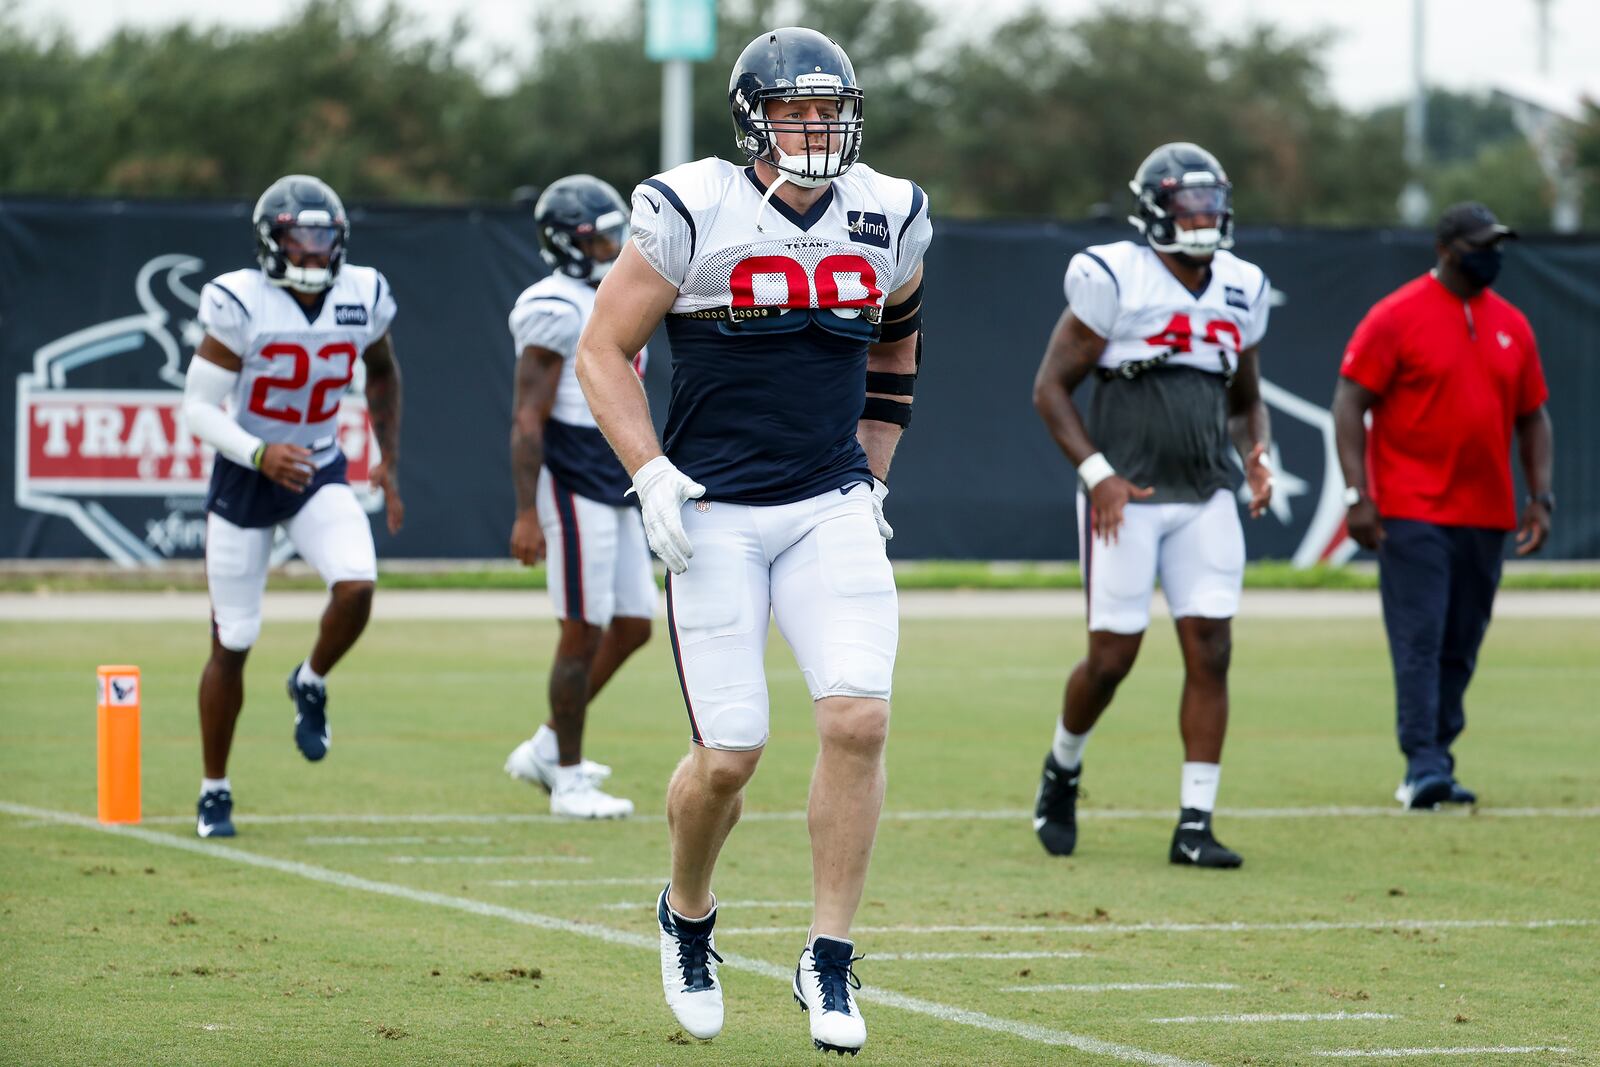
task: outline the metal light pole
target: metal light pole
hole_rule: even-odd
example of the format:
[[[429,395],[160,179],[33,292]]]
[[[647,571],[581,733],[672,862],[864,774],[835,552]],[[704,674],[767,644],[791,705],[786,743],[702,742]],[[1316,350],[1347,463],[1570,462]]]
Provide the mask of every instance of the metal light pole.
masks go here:
[[[662,63],[661,120],[661,169],[665,171],[689,161],[693,155],[692,62],[711,58],[715,51],[715,0],[648,0],[646,16],[646,53],[649,58]]]
[[[1430,210],[1430,199],[1421,179],[1421,173],[1426,161],[1425,137],[1426,133],[1427,90],[1424,76],[1425,0],[1413,0],[1412,64],[1413,92],[1406,111],[1404,158],[1411,175],[1399,198],[1398,207],[1402,221],[1411,226],[1419,226],[1425,223]]]
[[[692,102],[692,64],[686,59],[673,59],[662,63],[661,121],[660,168],[665,171],[689,161],[692,155],[693,125]]]
[[[1541,78],[1548,78],[1550,74],[1549,52],[1550,40],[1550,0],[1534,0],[1537,10],[1538,25],[1537,32],[1537,69]]]

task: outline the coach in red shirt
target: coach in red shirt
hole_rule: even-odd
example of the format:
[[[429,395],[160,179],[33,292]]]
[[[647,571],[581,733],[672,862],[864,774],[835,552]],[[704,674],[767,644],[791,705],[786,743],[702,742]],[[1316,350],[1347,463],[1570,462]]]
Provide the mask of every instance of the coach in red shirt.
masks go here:
[[[1547,538],[1552,514],[1552,427],[1545,405],[1547,390],[1532,330],[1522,313],[1490,288],[1501,267],[1501,243],[1517,236],[1480,203],[1462,203],[1445,210],[1437,226],[1435,268],[1376,303],[1358,326],[1343,358],[1333,408],[1350,536],[1378,555],[1382,603],[1395,676],[1398,736],[1408,769],[1395,798],[1408,808],[1432,808],[1441,803],[1475,803],[1476,796],[1456,782],[1450,746],[1465,726],[1463,700],[1490,617],[1507,533],[1515,528],[1518,556],[1537,551]],[[1510,461],[1513,429],[1529,491],[1519,524]]]

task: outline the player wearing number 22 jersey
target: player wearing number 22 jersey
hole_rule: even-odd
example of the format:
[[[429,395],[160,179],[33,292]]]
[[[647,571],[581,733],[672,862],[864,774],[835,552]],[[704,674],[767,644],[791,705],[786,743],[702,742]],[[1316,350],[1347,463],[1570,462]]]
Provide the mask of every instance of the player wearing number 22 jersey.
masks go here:
[[[221,275],[203,288],[198,318],[206,333],[187,372],[184,412],[189,429],[217,451],[207,500],[206,565],[213,620],[212,650],[200,686],[200,715],[205,769],[197,825],[201,837],[232,836],[232,793],[226,770],[234,725],[243,703],[243,664],[260,631],[262,596],[276,528],[282,528],[298,553],[318,571],[331,591],[315,647],[288,676],[296,745],[308,760],[322,760],[330,744],[325,676],[363,632],[377,575],[370,522],[349,486],[337,432],[341,400],[364,370],[368,408],[383,460],[368,473],[371,485],[384,491],[389,531],[397,533],[404,515],[398,488],[399,372],[388,330],[397,310],[392,291],[378,270],[344,263],[349,227],[343,206],[331,188],[314,177],[293,174],[274,183],[259,199],[253,217],[259,267]]]
[[[857,1052],[867,1035],[853,992],[851,924],[862,891],[884,790],[883,755],[898,628],[897,599],[884,541],[893,533],[881,513],[890,458],[909,418],[920,331],[922,259],[932,235],[927,199],[916,185],[860,164],[863,91],[842,48],[816,31],[791,27],[762,34],[741,53],[728,87],[736,138],[748,167],[711,157],[645,180],[633,192],[630,242],[597,293],[595,310],[579,346],[578,373],[599,425],[633,479],[651,547],[668,565],[668,625],[693,743],[667,790],[673,878],[657,901],[664,996],[682,1027],[699,1039],[715,1036],[724,1021],[717,967],[712,869],[770,733],[764,664],[769,618],[775,617],[809,687],[820,744],[808,809],[816,893],[810,937],[800,953],[793,986],[818,1048]],[[627,361],[664,317],[671,351],[672,385],[664,444],[658,444],[638,380]]]

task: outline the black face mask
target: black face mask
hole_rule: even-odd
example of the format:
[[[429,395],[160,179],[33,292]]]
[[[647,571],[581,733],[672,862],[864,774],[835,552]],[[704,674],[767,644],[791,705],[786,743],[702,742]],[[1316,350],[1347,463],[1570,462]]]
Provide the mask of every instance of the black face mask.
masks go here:
[[[1488,287],[1494,282],[1500,272],[1502,264],[1502,252],[1498,246],[1488,246],[1458,254],[1458,264],[1463,275],[1471,283],[1480,288]]]

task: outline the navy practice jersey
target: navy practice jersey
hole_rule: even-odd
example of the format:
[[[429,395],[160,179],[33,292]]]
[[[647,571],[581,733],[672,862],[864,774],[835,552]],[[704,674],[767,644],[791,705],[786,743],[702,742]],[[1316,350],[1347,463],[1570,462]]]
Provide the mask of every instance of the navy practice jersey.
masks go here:
[[[642,182],[633,193],[632,241],[645,260],[680,291],[666,322],[674,367],[664,449],[674,464],[707,488],[706,499],[768,506],[791,502],[872,478],[856,434],[864,402],[867,355],[886,298],[914,276],[932,236],[927,199],[915,183],[879,174],[859,163],[829,185],[810,210],[800,215],[775,196],[763,207],[763,187],[753,169],[708,157]]]
[[[544,427],[544,463],[556,481],[566,489],[597,502],[617,506],[633,503],[633,498],[624,498],[632,482],[598,427],[576,376],[577,343],[593,312],[595,291],[588,283],[554,273],[522,292],[510,314],[508,323],[518,355],[527,347],[543,348],[560,356],[563,362],[552,412]],[[643,349],[632,360],[635,373],[644,376],[648,350]]]

